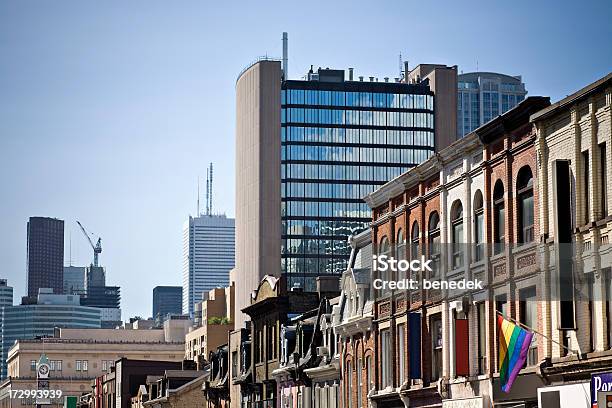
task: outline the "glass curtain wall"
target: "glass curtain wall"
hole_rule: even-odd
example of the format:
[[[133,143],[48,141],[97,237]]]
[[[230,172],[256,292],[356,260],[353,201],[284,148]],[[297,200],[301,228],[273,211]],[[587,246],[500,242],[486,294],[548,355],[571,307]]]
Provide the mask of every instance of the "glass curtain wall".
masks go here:
[[[283,85],[281,100],[281,206],[282,227],[281,270],[287,276],[290,287],[298,285],[307,290],[315,290],[315,278],[320,275],[341,273],[345,270],[350,252],[347,237],[365,229],[371,220],[371,213],[362,198],[383,184],[430,157],[434,151],[434,99],[428,88],[396,83],[367,83],[351,82],[329,83],[314,81],[285,81]],[[421,93],[405,93],[413,90]]]

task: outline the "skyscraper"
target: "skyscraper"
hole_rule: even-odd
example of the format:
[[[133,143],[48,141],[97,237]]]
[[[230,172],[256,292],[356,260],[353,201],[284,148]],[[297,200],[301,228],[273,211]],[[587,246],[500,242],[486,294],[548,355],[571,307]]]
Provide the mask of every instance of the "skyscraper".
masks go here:
[[[374,78],[354,80],[351,68],[346,79],[344,70],[311,69],[303,80],[286,80],[279,61],[261,60],[248,67],[239,75],[236,86],[237,111],[236,140],[236,186],[237,278],[236,320],[245,319],[240,310],[248,305],[250,292],[255,289],[264,274],[286,274],[290,286],[298,285],[307,290],[314,290],[316,275],[341,274],[349,257],[348,236],[363,229],[372,220],[362,197],[386,182],[431,156],[437,147],[442,147],[454,140],[456,132],[456,68],[437,65],[419,66],[404,79],[378,81]],[[439,117],[449,131],[439,135],[435,134],[434,119],[437,108],[451,112]],[[449,91],[443,94],[445,78]],[[433,87],[437,74],[438,86]]]
[[[13,287],[9,286],[8,287],[7,280],[5,279],[0,279],[0,307],[8,306],[12,306],[13,304]]]
[[[229,286],[229,271],[235,266],[235,220],[224,215],[202,215],[198,217],[191,217],[185,222],[183,232],[183,263],[182,267],[183,277],[182,295],[183,307],[183,313],[192,315],[195,302],[201,300],[202,293],[207,292],[212,288]]]
[[[182,292],[183,288],[180,286],[158,286],[153,289],[153,294],[152,317],[161,323],[168,314],[181,314],[183,302],[182,299]]]
[[[4,307],[12,307],[13,303],[13,288],[7,284],[7,279],[0,279],[0,358],[2,358],[6,355],[4,349],[5,345],[2,341],[2,336],[4,325],[3,319],[4,311]],[[0,364],[0,378],[3,378],[4,374],[2,368],[4,365],[4,359]],[[8,354],[8,349],[6,351]]]
[[[457,116],[457,132],[459,139],[487,122],[511,109],[524,99],[527,92],[521,77],[489,72],[475,72],[458,75]]]
[[[6,359],[10,348],[17,339],[33,339],[40,336],[53,336],[55,327],[78,328],[101,328],[101,311],[96,308],[81,306],[79,296],[55,294],[50,288],[41,288],[36,299],[26,298],[30,303],[12,306],[7,306],[0,308],[2,323],[0,333],[2,346],[1,367],[0,378],[6,378]]]
[[[55,294],[59,294],[63,293],[64,242],[64,221],[59,219],[42,217],[31,217],[27,224],[27,295],[33,297],[37,296],[39,288],[52,288]]]

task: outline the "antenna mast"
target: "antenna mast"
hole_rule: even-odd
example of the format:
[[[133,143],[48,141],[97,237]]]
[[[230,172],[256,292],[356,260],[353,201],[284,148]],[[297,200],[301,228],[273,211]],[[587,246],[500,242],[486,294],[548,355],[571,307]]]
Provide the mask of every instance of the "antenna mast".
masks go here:
[[[210,198],[209,205],[210,213],[212,216],[213,208],[213,164],[211,161],[209,170],[210,178]]]
[[[200,178],[198,175],[197,180],[197,209],[196,216],[200,217]]]
[[[209,201],[210,187],[210,182],[209,177],[208,170],[207,168],[206,175],[206,209],[205,213],[206,215],[210,215]]]

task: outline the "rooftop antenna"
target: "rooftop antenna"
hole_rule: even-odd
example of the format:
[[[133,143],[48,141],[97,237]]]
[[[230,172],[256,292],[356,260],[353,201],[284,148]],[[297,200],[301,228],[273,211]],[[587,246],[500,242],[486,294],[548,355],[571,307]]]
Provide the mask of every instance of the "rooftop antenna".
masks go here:
[[[404,78],[403,73],[403,66],[402,55],[400,51],[399,56],[399,77],[403,79]]]
[[[206,215],[210,215],[209,201],[210,187],[209,173],[207,168],[206,173],[206,209],[205,213]]]
[[[211,161],[209,169],[210,185],[210,190],[209,207],[210,215],[212,215],[213,209],[213,164]]]
[[[198,175],[197,180],[197,209],[196,216],[200,216],[200,178]]]
[[[479,72],[479,64],[477,59],[476,62],[476,72]]]
[[[283,74],[284,80],[288,80],[288,33],[284,31],[282,35],[283,51],[282,66],[283,70]],[[211,167],[212,169],[212,165],[211,163]]]

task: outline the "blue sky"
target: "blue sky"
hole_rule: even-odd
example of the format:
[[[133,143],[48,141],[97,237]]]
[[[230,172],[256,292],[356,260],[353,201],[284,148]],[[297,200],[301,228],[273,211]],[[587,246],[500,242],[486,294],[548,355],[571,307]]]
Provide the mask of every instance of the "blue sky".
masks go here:
[[[196,176],[205,174],[207,162],[215,162],[215,208],[234,215],[234,154],[235,78],[242,68],[259,55],[281,56],[281,32],[289,31],[290,77],[300,78],[310,65],[335,68],[355,67],[356,75],[397,77],[399,52],[414,66],[418,62],[458,65],[460,71],[482,70],[522,75],[530,95],[547,95],[556,100],[607,74],[612,69],[612,5],[609,1],[553,2],[516,1],[512,2],[317,1],[301,2],[106,1],[39,1],[17,0],[0,2],[0,275],[15,287],[15,300],[24,294],[26,270],[26,220],[32,214],[66,219],[66,260],[71,235],[73,264],[82,265],[91,262],[91,251],[75,223],[76,218],[103,239],[102,264],[107,267],[108,283],[122,286],[124,317],[151,314],[151,289],[158,284],[181,284],[181,227],[188,215],[196,211]]]

